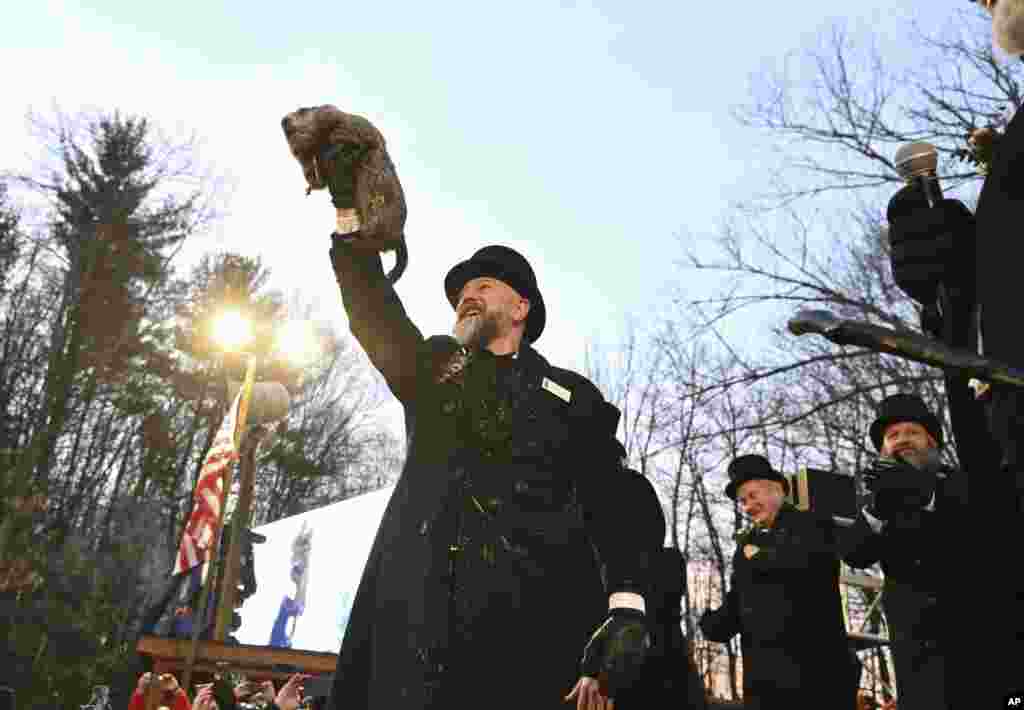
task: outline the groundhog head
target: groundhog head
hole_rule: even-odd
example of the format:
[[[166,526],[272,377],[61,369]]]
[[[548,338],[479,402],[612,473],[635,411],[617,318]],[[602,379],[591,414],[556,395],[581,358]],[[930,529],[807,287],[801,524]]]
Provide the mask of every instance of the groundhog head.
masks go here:
[[[324,189],[327,185],[325,166],[321,164],[323,156],[331,146],[352,146],[364,153],[364,160],[369,158],[371,151],[384,151],[385,142],[380,132],[364,117],[343,112],[333,105],[323,105],[314,107],[303,107],[285,116],[281,123],[292,154],[300,164],[310,190]]]

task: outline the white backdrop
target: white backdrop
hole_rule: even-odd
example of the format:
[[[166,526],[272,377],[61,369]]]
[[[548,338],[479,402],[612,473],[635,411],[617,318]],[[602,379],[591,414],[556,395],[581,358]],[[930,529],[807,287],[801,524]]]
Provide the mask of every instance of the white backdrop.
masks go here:
[[[300,650],[337,653],[353,599],[384,511],[395,486],[389,487],[271,523],[254,529],[267,538],[266,542],[254,545],[254,561],[257,590],[240,608],[241,626],[234,635],[242,644],[269,645],[273,625],[285,596],[295,597],[295,585],[290,578],[292,544],[305,522],[312,531],[305,612],[297,618],[291,647]]]

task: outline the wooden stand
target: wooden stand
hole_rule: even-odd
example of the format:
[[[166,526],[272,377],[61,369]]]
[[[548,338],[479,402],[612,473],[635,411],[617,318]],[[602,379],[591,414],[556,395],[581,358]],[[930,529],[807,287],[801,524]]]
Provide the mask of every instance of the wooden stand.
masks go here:
[[[337,654],[295,650],[272,647],[225,643],[200,640],[197,645],[193,670],[198,674],[211,674],[229,671],[242,673],[252,680],[264,680],[268,679],[285,681],[293,674],[299,672],[316,676],[328,676],[336,672]],[[150,636],[141,636],[136,647],[137,652],[152,659],[154,673],[178,673],[187,665],[191,641],[187,639],[179,639]]]

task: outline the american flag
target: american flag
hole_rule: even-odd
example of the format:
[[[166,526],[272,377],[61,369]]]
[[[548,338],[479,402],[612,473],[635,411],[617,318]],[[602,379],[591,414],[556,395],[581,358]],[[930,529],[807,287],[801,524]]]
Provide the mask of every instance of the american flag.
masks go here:
[[[200,584],[205,583],[212,551],[220,525],[223,510],[225,483],[228,478],[226,473],[232,462],[239,458],[238,445],[252,387],[252,373],[250,369],[244,385],[240,390],[214,439],[203,465],[194,495],[194,506],[182,538],[173,573],[177,575],[194,570],[198,565],[204,564]]]

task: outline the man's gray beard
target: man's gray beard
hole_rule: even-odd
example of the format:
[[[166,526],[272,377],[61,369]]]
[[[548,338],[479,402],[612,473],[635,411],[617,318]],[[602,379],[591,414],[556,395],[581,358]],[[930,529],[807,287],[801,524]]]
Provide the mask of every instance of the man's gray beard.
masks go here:
[[[458,320],[453,328],[453,336],[462,346],[483,349],[498,335],[498,319],[496,314],[490,312]]]
[[[937,449],[929,447],[918,451],[909,452],[905,453],[900,457],[913,466],[918,469],[930,473],[938,472],[942,465],[941,457]]]
[[[995,44],[1003,51],[1012,56],[1019,56],[1024,53],[1024,0],[1000,0],[996,5],[993,12],[993,33]]]

